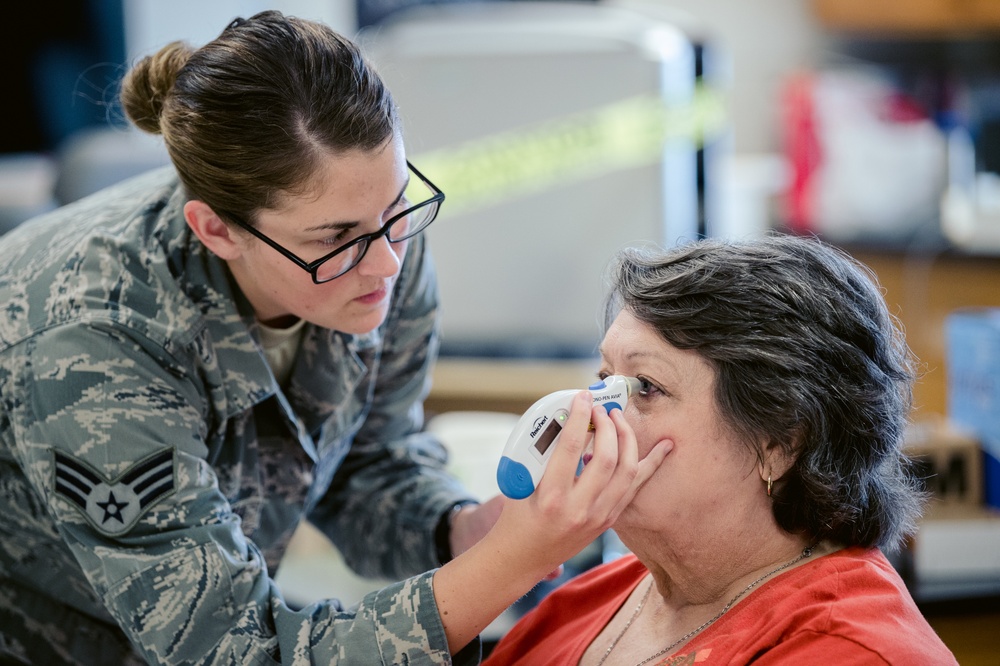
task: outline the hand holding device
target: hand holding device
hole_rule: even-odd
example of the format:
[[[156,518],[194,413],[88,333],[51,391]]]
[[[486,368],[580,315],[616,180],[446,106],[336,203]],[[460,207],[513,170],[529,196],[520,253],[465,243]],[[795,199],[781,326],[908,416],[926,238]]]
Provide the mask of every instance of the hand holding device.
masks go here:
[[[568,417],[571,403],[578,390],[561,390],[550,394],[538,400],[525,412],[510,435],[502,455],[497,472],[498,485],[503,494],[513,499],[524,499],[533,493],[543,474],[557,439]],[[639,388],[641,382],[636,378],[613,375],[588,387],[592,394],[594,405],[602,405],[609,412],[616,407],[624,411],[631,392]]]

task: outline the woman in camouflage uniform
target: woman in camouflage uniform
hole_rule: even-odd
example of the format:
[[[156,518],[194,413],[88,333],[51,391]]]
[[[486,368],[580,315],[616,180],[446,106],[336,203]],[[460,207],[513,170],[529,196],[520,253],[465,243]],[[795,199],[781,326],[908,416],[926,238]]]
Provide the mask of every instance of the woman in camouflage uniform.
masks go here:
[[[0,651],[4,663],[339,663],[362,664],[476,662],[479,632],[512,602],[605,529],[664,454],[661,449],[639,462],[634,437],[617,412],[610,417],[581,394],[545,481],[528,501],[478,504],[443,470],[447,453],[422,430],[422,404],[436,347],[437,291],[422,231],[433,219],[444,195],[407,162],[392,98],[352,44],[321,25],[266,12],[230,24],[217,39],[197,51],[177,42],[138,63],[123,81],[122,104],[136,126],[163,136],[174,165],[132,179],[19,227],[0,239]],[[406,580],[368,595],[353,609],[325,599],[302,609],[289,608],[272,578],[290,537],[302,518],[320,527],[357,572]],[[595,422],[595,459],[577,479],[574,474],[590,418]]]

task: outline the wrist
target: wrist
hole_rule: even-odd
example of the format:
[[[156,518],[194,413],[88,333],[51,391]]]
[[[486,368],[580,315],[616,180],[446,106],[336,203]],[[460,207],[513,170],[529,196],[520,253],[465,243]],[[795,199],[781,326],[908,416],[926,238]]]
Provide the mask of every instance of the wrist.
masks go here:
[[[453,559],[454,555],[451,541],[451,537],[455,516],[467,505],[473,503],[469,501],[455,503],[446,511],[441,516],[435,529],[434,534],[435,551],[440,565],[445,564]]]

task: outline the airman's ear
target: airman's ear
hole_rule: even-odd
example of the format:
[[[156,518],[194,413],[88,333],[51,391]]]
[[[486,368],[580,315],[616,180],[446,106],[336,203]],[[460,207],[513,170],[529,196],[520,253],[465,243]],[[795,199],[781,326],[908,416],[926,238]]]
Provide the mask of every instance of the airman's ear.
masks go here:
[[[242,253],[243,244],[233,229],[228,225],[205,203],[199,200],[191,200],[184,204],[183,212],[187,224],[203,244],[216,255],[225,260],[233,260],[239,258]]]

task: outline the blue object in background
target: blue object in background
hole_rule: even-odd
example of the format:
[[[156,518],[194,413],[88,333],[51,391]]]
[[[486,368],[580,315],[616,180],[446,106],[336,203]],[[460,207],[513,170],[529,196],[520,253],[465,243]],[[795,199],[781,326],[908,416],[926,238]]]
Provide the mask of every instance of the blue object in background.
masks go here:
[[[971,431],[979,439],[983,449],[984,491],[985,504],[1000,509],[1000,308],[957,310],[946,319],[948,402],[948,416],[956,424]]]

